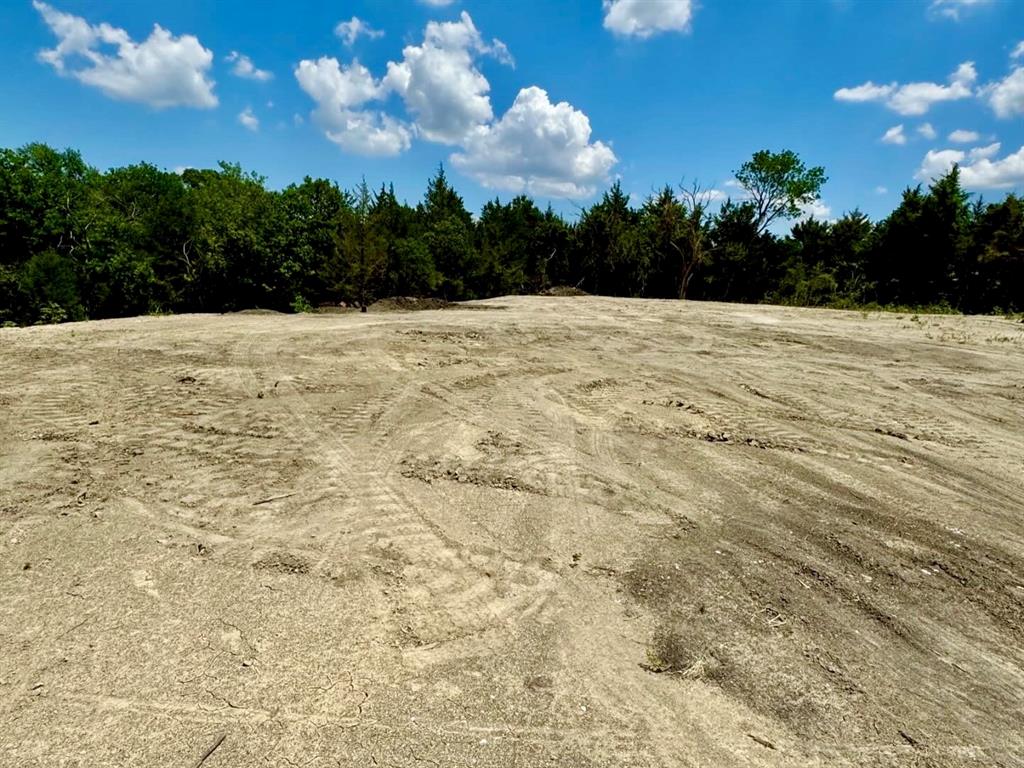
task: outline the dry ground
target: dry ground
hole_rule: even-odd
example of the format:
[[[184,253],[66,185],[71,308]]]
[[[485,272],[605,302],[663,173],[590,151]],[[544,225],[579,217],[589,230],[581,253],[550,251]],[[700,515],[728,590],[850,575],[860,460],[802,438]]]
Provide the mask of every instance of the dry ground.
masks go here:
[[[192,766],[224,736],[203,766],[1024,766],[1024,326],[1002,318],[916,317],[693,303],[522,297],[417,313],[145,318],[0,331],[0,766]]]

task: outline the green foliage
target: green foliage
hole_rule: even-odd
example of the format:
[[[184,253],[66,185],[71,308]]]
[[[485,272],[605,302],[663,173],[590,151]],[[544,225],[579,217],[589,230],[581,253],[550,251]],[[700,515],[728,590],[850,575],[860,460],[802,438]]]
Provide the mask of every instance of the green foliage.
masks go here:
[[[352,194],[354,204],[342,219],[341,246],[341,270],[337,275],[336,290],[360,306],[365,306],[379,297],[378,293],[387,269],[388,253],[386,240],[373,213],[373,199],[364,179]]]
[[[75,267],[71,258],[52,249],[34,254],[22,268],[20,286],[22,291],[26,294],[33,309],[32,316],[28,318],[30,322],[44,321],[49,323],[51,318],[60,315],[61,320],[69,319],[76,320],[85,317],[80,298]]]
[[[296,294],[293,299],[290,305],[291,310],[295,313],[307,313],[313,311],[313,306],[300,294]]]
[[[52,324],[63,323],[69,319],[68,312],[61,305],[54,302],[48,302],[39,308],[39,315],[38,324]]]
[[[577,240],[582,253],[583,288],[593,293],[628,296],[645,295],[650,263],[650,252],[642,246],[639,226],[640,214],[629,206],[629,198],[617,180],[610,190],[605,193],[600,201],[582,214],[577,230]]]
[[[735,178],[749,195],[754,209],[754,219],[755,229],[758,234],[764,233],[777,218],[792,219],[800,215],[801,207],[820,199],[820,190],[827,180],[823,167],[807,167],[797,154],[790,150],[774,153],[768,150],[762,150],[757,152],[735,172]]]
[[[551,286],[577,286],[595,294],[780,303],[870,310],[900,307],[909,312],[1021,312],[1024,308],[1024,201],[1013,193],[992,204],[973,199],[964,191],[956,168],[926,188],[907,188],[897,209],[876,225],[856,209],[833,221],[799,220],[785,237],[773,234],[771,224],[795,216],[818,196],[826,176],[791,152],[758,152],[736,172],[745,198],[712,208],[710,194],[695,184],[656,191],[636,209],[617,181],[572,224],[524,196],[486,202],[475,221],[440,166],[415,208],[399,201],[390,185],[372,193],[364,181],[348,192],[329,180],[307,178],[280,191],[267,189],[264,178],[233,164],[175,174],[144,163],[98,173],[75,152],[33,143],[19,149],[0,149],[0,326],[182,311],[221,311],[260,306],[303,313],[322,303],[343,301],[365,305],[389,295],[438,296],[453,300],[538,291]]]

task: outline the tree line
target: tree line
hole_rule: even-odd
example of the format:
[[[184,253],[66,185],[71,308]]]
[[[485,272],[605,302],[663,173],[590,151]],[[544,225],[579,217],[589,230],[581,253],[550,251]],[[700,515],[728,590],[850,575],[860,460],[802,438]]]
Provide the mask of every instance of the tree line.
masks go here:
[[[214,169],[168,172],[145,163],[100,172],[86,164],[79,152],[34,144],[0,151],[0,324],[25,324],[167,312],[222,311],[259,307],[295,312],[342,302],[360,307],[385,296],[429,296],[457,300],[542,291],[552,286],[573,286],[590,293],[631,297],[678,298],[838,307],[913,306],[977,313],[1024,311],[1024,200],[1013,194],[990,204],[963,191],[956,167],[927,187],[906,188],[895,211],[877,223],[855,209],[834,221],[801,218],[801,210],[818,198],[826,177],[821,167],[807,167],[794,152],[758,152],[735,173],[740,192],[715,208],[714,194],[697,184],[663,187],[635,208],[617,182],[572,222],[522,196],[487,202],[474,218],[440,167],[415,207],[397,199],[392,186],[371,190],[364,181],[350,191],[329,180],[307,178],[280,191],[268,189],[263,177],[226,162]],[[782,222],[794,221],[787,235],[777,234]]]

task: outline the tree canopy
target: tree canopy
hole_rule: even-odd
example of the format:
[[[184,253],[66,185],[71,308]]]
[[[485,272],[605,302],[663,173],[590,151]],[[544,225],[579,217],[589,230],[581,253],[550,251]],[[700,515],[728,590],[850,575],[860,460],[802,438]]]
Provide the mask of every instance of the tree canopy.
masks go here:
[[[820,199],[820,190],[827,180],[823,167],[807,167],[791,149],[775,153],[768,150],[762,150],[757,152],[734,173],[736,179],[749,196],[754,209],[754,223],[757,234],[764,233],[773,222],[780,218],[791,219],[800,215],[802,207],[810,204]]]
[[[877,223],[855,209],[830,222],[806,216],[806,207],[818,198],[826,177],[822,168],[808,167],[794,152],[758,152],[736,172],[744,194],[715,208],[712,193],[694,182],[663,186],[636,206],[618,181],[572,222],[522,196],[488,201],[475,219],[440,166],[415,206],[399,200],[389,184],[372,191],[364,180],[347,190],[330,180],[309,178],[280,190],[268,189],[264,178],[233,163],[175,173],[142,163],[100,173],[73,151],[32,144],[16,149],[0,149],[0,323],[22,324],[181,311],[222,311],[253,307],[298,311],[341,302],[361,306],[390,295],[436,296],[455,300],[540,291],[558,285],[577,286],[589,292],[628,297],[685,298],[845,307],[876,305],[928,306],[968,312],[1024,311],[1024,201],[1012,193],[993,203],[971,197],[963,188],[956,167],[927,187],[908,187],[896,209]],[[788,234],[778,234],[778,222],[796,218]]]

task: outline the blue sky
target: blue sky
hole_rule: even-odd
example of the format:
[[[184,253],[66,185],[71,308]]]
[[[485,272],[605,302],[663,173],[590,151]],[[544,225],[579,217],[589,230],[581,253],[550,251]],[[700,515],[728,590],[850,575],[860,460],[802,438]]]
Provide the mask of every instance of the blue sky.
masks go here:
[[[637,201],[657,187],[686,178],[735,196],[731,172],[756,150],[791,148],[812,164],[824,164],[829,178],[818,214],[829,218],[857,206],[877,219],[897,204],[900,190],[960,162],[967,185],[990,198],[1024,188],[1024,2],[1005,0],[793,0],[789,2],[692,0],[394,0],[390,2],[317,2],[54,0],[48,4],[6,0],[0,8],[0,146],[19,146],[32,140],[80,149],[88,161],[102,168],[146,160],[168,169],[211,166],[223,158],[260,172],[277,188],[312,174],[353,186],[363,174],[372,185],[392,180],[401,198],[418,201],[427,178],[442,160],[472,210],[489,198],[526,192],[570,215],[617,177]]]

